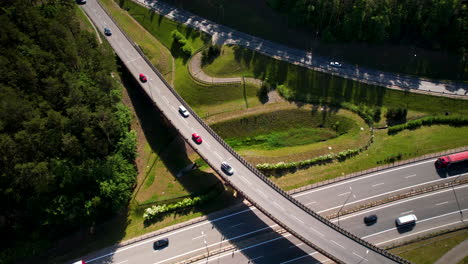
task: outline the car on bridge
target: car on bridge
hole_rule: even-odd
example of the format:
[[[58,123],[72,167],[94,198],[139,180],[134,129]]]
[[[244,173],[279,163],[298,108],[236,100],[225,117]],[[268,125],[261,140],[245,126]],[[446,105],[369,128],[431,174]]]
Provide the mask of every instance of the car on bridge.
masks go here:
[[[221,169],[227,174],[229,175],[233,175],[234,174],[234,170],[227,162],[223,161],[221,165]]]
[[[179,112],[182,116],[186,118],[189,117],[189,113],[185,107],[183,106],[179,106]]]
[[[104,34],[107,36],[111,36],[112,34],[112,32],[109,28],[105,27],[104,30]]]
[[[144,83],[147,82],[147,77],[142,73],[140,73],[139,76],[140,81]]]
[[[192,139],[195,143],[200,144],[204,141],[202,139],[201,136],[196,133],[193,133],[192,135]]]

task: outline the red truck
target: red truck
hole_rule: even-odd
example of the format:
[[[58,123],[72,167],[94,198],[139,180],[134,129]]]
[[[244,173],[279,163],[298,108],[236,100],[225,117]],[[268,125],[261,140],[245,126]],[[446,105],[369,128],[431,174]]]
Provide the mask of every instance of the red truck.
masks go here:
[[[435,163],[436,168],[438,169],[445,168],[449,166],[454,163],[461,162],[467,160],[468,160],[468,151],[466,151],[464,152],[458,153],[442,157],[438,158],[436,162]]]

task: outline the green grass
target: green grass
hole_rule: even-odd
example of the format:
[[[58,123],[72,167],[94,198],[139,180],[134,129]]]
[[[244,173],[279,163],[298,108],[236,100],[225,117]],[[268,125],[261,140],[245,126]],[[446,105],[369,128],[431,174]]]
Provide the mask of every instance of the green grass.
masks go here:
[[[149,34],[147,34],[146,30],[123,10],[112,0],[99,0],[108,11],[112,13],[112,17],[117,21],[119,25],[127,34],[130,38],[140,46],[153,65],[161,72],[167,81],[171,82],[172,78],[172,57],[170,51],[159,41]]]
[[[406,107],[412,111],[434,114],[449,112],[463,114],[468,114],[468,100],[458,100],[449,98],[409,93],[366,84],[323,73],[318,72],[294,65],[268,57],[247,49],[236,47],[223,47],[223,54],[210,65],[205,66],[204,70],[210,75],[223,77],[243,76],[261,79],[267,79],[274,84],[283,85],[278,89],[287,99],[312,103],[330,103],[339,104],[344,102],[389,108],[398,107]]]
[[[390,250],[390,252],[394,253],[416,264],[430,264],[436,261],[451,249],[468,238],[468,232],[467,228],[462,230],[426,239],[400,247]],[[462,263],[466,263],[466,261]]]
[[[375,131],[374,142],[367,151],[363,152],[359,155],[342,162],[335,162],[330,164],[313,167],[293,173],[284,175],[280,177],[271,177],[271,179],[283,188],[288,190],[355,172],[372,168],[386,163],[385,160],[391,157],[401,154],[403,160],[458,147],[468,145],[468,127],[462,127],[460,128],[447,126],[435,125],[436,126],[425,127],[412,131],[408,130],[393,136],[388,136],[385,130],[379,130]]]
[[[266,1],[254,1],[240,0],[236,1],[216,0],[192,0],[188,1],[172,0],[164,0],[164,1],[188,10],[202,17],[233,28],[249,34],[290,46],[311,51],[314,55],[318,53],[322,56],[326,56],[333,60],[343,60],[355,64],[364,65],[374,68],[391,72],[403,72],[416,75],[429,76],[445,79],[467,79],[468,73],[460,54],[451,54],[441,51],[434,51],[418,48],[413,45],[388,43],[384,44],[350,43],[336,43],[320,42],[316,37],[316,29],[298,28],[291,23],[290,18],[270,8]],[[242,14],[242,19],[239,19],[239,14]]]
[[[241,118],[236,118],[213,124],[210,125],[219,135],[225,139],[227,143],[237,149],[246,147],[260,149],[274,149],[293,146],[309,144],[333,138],[345,133],[352,128],[356,128],[356,123],[347,117],[336,114],[332,112],[322,111],[312,111],[304,109],[288,109],[259,114],[245,116]]]

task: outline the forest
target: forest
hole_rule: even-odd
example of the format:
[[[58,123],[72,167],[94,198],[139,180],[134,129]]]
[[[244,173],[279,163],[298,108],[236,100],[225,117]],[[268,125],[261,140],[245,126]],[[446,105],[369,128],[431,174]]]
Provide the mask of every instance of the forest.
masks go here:
[[[362,42],[377,43],[390,42],[398,44],[411,44],[436,50],[445,50],[463,54],[467,51],[468,43],[468,1],[460,0],[266,0],[271,7],[287,16],[289,24],[306,28],[316,33],[315,37],[324,41],[333,42],[337,41],[351,42],[355,41]]]
[[[33,239],[53,239],[63,235],[67,232],[91,226],[100,220],[110,217],[127,205],[135,183],[136,171],[134,163],[135,158],[136,134],[130,130],[131,113],[121,102],[121,89],[110,73],[117,70],[115,57],[109,48],[98,44],[95,33],[81,30],[76,14],[76,4],[70,0],[38,1],[19,0],[15,1],[0,1],[0,178],[0,231],[3,235],[0,248],[15,247],[18,241]],[[3,251],[0,261],[9,251]]]

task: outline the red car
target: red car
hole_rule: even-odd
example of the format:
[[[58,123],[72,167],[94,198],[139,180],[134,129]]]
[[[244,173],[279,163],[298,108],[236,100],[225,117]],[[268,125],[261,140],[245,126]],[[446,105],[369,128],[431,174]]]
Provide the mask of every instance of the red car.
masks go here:
[[[139,76],[140,81],[144,83],[147,82],[147,78],[144,74],[140,73]]]
[[[201,135],[200,137],[197,133],[193,133],[192,135],[192,139],[198,144],[201,144],[203,141],[201,137]]]

